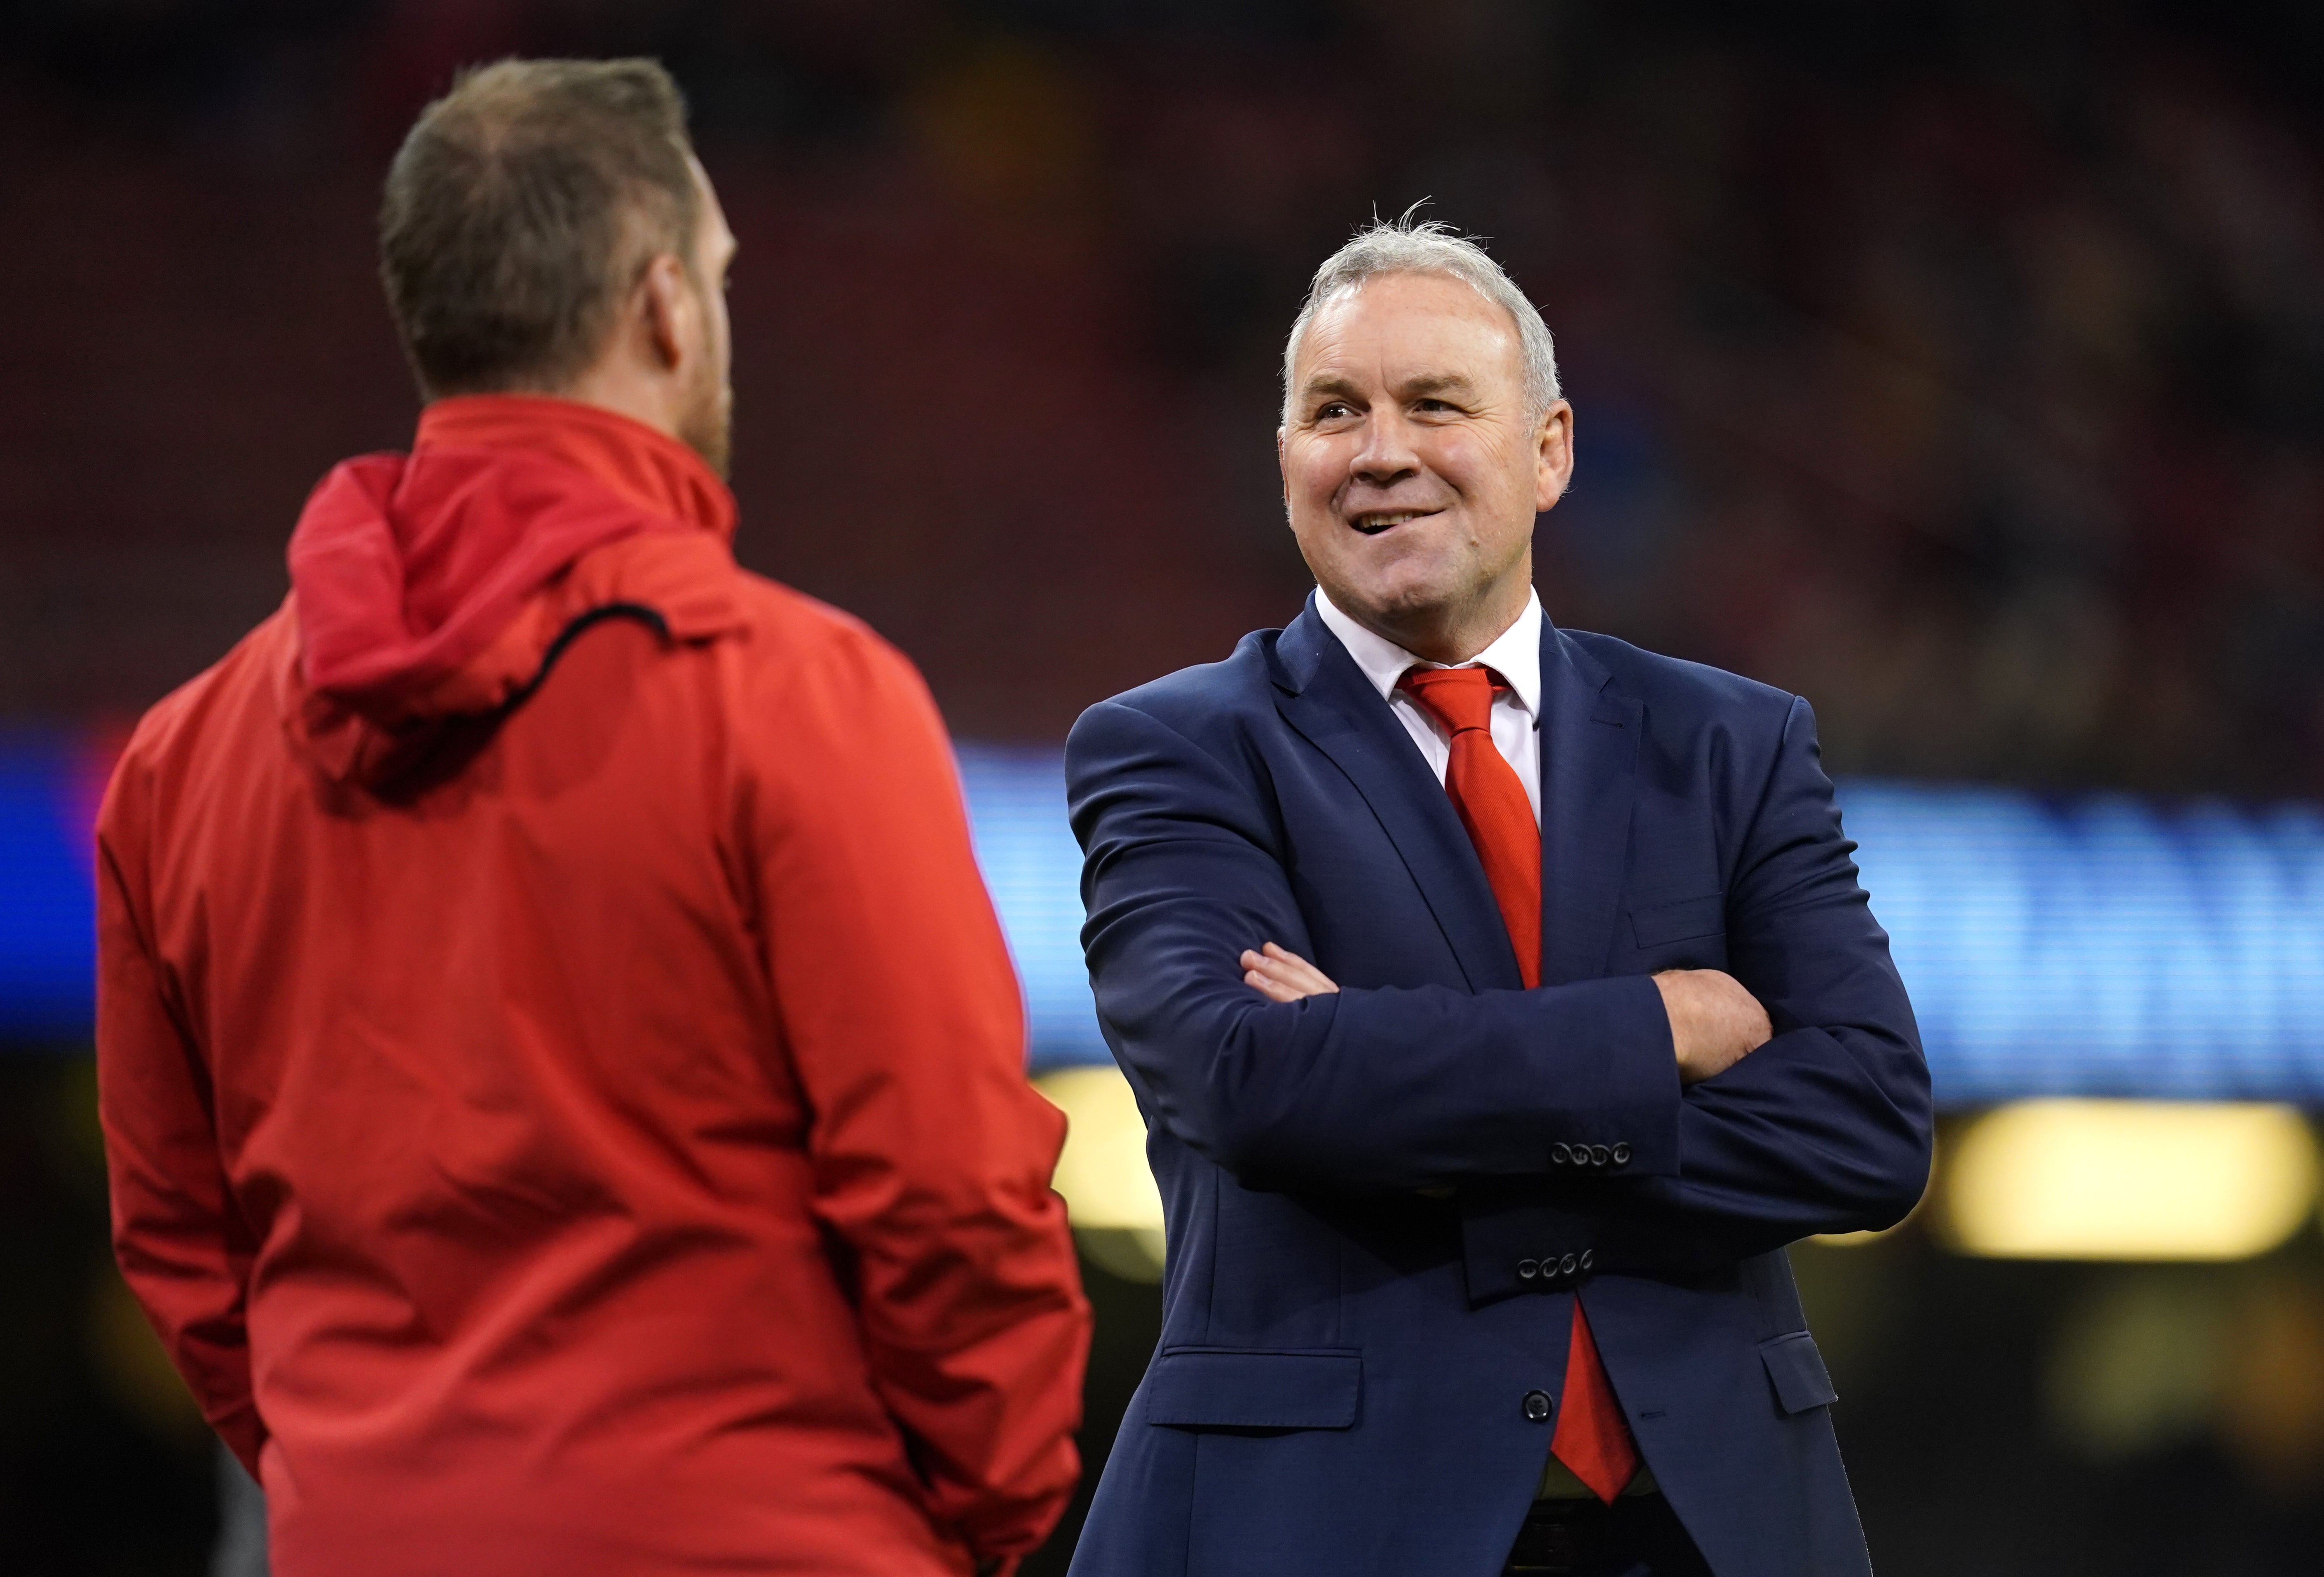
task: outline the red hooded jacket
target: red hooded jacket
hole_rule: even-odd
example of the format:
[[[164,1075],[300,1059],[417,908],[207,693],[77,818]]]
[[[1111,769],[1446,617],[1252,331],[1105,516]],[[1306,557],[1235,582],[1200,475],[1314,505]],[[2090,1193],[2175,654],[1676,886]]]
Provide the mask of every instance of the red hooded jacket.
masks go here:
[[[287,605],[142,721],[100,813],[99,1076],[119,1262],[212,1422],[269,1492],[275,1570],[285,1577],[387,1574],[949,1573],[1038,1545],[1069,1495],[1088,1318],[1052,1173],[1064,1121],[1023,1080],[1020,997],[971,848],[944,730],[916,671],[861,623],[733,564],[731,495],[687,448],[618,415],[562,401],[493,397],[441,401],[423,415],[414,453],[349,461],[318,485],[292,539]]]

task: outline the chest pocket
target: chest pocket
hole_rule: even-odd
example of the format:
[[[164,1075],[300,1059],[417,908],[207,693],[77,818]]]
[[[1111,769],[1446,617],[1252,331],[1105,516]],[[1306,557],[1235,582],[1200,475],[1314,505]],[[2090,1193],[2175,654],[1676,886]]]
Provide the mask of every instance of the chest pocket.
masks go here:
[[[1631,911],[1630,921],[1637,946],[1642,950],[1649,950],[1678,942],[1718,935],[1724,932],[1725,896],[1721,891],[1650,906]]]

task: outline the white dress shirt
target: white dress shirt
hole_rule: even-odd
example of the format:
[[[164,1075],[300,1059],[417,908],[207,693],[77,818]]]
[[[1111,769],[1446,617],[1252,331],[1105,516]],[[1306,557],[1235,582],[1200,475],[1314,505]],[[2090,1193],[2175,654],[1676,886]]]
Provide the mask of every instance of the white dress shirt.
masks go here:
[[[1541,816],[1539,730],[1540,647],[1544,614],[1536,595],[1529,593],[1527,604],[1513,623],[1469,663],[1447,665],[1426,661],[1352,620],[1319,586],[1316,595],[1318,615],[1386,700],[1442,784],[1449,766],[1450,740],[1432,715],[1397,686],[1411,668],[1486,667],[1497,672],[1508,687],[1496,694],[1489,719],[1496,749],[1517,773],[1538,825]]]

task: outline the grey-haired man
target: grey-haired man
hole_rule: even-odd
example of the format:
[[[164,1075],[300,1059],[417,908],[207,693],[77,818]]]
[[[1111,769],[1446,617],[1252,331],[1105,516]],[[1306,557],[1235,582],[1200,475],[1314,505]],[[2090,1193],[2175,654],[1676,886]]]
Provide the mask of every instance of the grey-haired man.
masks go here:
[[[1549,1573],[1861,1577],[1868,1562],[1827,1414],[1833,1394],[1798,1306],[1783,1246],[1804,1235],[1891,1224],[1918,1199],[1929,1163],[1931,1095],[1910,1008],[1849,858],[1805,702],[1762,685],[1550,624],[1532,587],[1531,529],[1571,475],[1573,429],[1540,317],[1482,250],[1435,226],[1375,225],[1323,265],[1289,340],[1280,455],[1288,518],[1318,589],[1288,628],[1250,635],[1225,661],[1174,674],[1085,713],[1066,751],[1073,822],[1085,853],[1086,947],[1102,1027],[1143,1107],[1169,1231],[1164,1336],[1107,1465],[1074,1567],[1077,1577]]]

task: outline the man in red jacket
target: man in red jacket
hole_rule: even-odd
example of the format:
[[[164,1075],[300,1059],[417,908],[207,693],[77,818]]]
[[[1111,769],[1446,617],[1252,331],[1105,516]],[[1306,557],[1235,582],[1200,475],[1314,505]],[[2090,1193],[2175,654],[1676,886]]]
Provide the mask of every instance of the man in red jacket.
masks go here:
[[[318,486],[290,540],[291,596],[230,654],[145,716],[101,813],[99,1075],[119,1262],[214,1425],[265,1487],[282,1577],[817,1572],[900,1577],[1008,1569],[1051,1527],[1069,1491],[1088,1319],[1051,1174],[1064,1123],[1024,1083],[1019,994],[971,848],[944,730],[915,669],[856,621],[733,565],[723,275],[734,244],[687,142],[676,88],[652,63],[528,61],[473,72],[420,117],[388,178],[382,272],[427,404],[412,452],[350,460]]]

